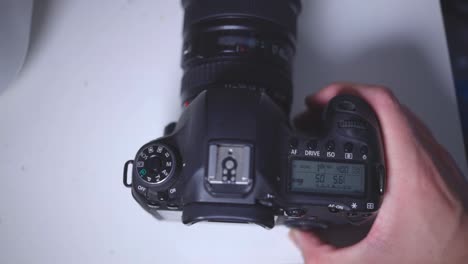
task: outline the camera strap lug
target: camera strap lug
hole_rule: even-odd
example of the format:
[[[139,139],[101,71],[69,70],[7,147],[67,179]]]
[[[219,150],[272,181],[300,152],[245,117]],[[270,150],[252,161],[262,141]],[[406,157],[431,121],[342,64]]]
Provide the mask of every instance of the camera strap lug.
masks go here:
[[[123,182],[124,186],[128,187],[132,187],[132,183],[128,183],[127,177],[128,169],[128,168],[131,163],[133,167],[133,160],[129,160],[125,163],[124,167],[123,176]]]

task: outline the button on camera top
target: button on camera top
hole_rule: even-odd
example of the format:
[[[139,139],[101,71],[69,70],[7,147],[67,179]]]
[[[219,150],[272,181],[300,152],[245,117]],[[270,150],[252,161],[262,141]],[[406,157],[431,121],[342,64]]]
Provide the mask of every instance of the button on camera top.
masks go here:
[[[366,146],[362,146],[360,150],[360,152],[362,155],[366,155],[368,152],[368,147]]]
[[[335,145],[334,141],[330,140],[327,142],[327,143],[326,147],[328,151],[334,151],[335,147]]]
[[[297,148],[299,143],[298,144],[298,139],[296,138],[292,138],[289,140],[289,144],[291,148]]]
[[[307,144],[307,148],[311,150],[313,150],[317,149],[318,145],[318,144],[316,140],[310,140]]]
[[[353,144],[349,142],[347,142],[344,146],[344,151],[348,153],[352,152],[353,150]]]

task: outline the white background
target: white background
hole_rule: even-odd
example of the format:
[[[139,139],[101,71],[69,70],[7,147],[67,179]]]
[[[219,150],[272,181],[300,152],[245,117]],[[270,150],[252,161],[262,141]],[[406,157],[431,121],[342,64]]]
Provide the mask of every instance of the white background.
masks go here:
[[[180,223],[158,222],[138,206],[121,182],[123,163],[132,157],[141,145],[161,135],[165,125],[179,116],[180,64],[182,13],[178,0],[132,0],[70,1],[37,1],[30,50],[25,66],[15,82],[0,95],[0,263],[298,263],[302,261],[299,253],[288,239],[286,228],[278,227],[269,231],[255,226],[212,224],[203,224],[187,227]],[[296,63],[294,114],[303,110],[303,97],[332,81],[342,80],[384,84],[391,87],[399,98],[425,120],[440,141],[454,156],[463,171],[467,172],[442,20],[437,0],[398,0],[386,1],[364,0],[306,0],[300,23],[298,51]]]

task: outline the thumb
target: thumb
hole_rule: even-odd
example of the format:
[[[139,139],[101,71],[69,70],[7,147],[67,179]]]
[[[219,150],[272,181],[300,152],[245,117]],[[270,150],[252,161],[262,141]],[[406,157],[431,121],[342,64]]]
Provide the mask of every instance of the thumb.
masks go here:
[[[303,256],[305,263],[330,263],[330,258],[336,250],[334,247],[325,243],[316,235],[314,233],[301,231],[296,229],[292,229],[289,233],[291,239],[301,252]]]

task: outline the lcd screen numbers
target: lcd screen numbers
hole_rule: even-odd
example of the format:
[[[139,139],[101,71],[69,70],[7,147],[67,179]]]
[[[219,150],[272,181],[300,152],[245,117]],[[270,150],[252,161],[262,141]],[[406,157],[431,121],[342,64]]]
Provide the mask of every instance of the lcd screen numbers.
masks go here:
[[[365,184],[365,166],[361,164],[338,163],[304,160],[292,160],[291,183],[291,191],[296,192],[313,192],[320,193],[343,194],[361,194],[364,192]]]

